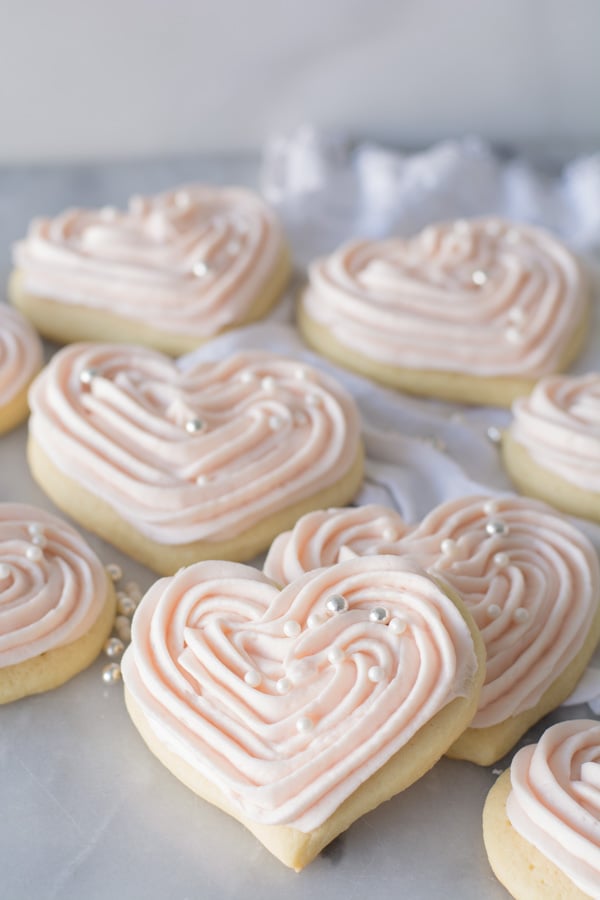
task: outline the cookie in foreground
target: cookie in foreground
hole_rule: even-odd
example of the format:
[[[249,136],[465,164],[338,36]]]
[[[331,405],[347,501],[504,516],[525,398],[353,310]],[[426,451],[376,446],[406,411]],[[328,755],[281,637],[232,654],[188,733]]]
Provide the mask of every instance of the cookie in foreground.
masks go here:
[[[487,854],[494,873],[516,900],[545,900],[550,897],[565,900],[580,900],[600,897],[600,722],[583,719],[559,723],[549,728],[537,744],[524,747],[516,755],[510,768],[503,773],[488,794],[483,813],[483,833]]]
[[[448,755],[488,766],[506,754],[531,725],[562,703],[572,692],[588,663],[600,638],[600,576],[597,554],[586,536],[566,520],[538,501],[517,497],[468,496],[439,505],[418,524],[410,528],[394,510],[375,505],[355,508],[317,511],[302,518],[290,533],[280,535],[274,542],[265,562],[265,573],[282,585],[311,569],[350,557],[386,553],[409,557],[459,592],[482,634],[487,653],[486,676],[476,714],[470,726],[448,751]]]
[[[31,223],[27,236],[14,247],[14,270],[9,283],[9,298],[35,325],[40,333],[60,343],[89,340],[135,342],[175,355],[187,352],[221,332],[263,318],[279,299],[289,280],[291,268],[286,241],[275,215],[257,193],[241,188],[192,185],[147,198],[133,197],[126,212],[111,207],[96,210],[70,209],[53,218],[38,218]]]
[[[553,376],[544,379],[537,384],[530,396],[517,399],[513,405],[513,420],[502,436],[502,455],[505,468],[520,492],[539,498],[564,511],[573,515],[600,521],[600,373],[589,373],[582,376]]]
[[[302,514],[324,504],[349,502],[362,483],[363,457],[358,410],[353,400],[337,382],[309,366],[266,352],[240,352],[217,362],[190,363],[185,367],[149,349],[124,345],[83,344],[70,346],[57,353],[30,389],[31,416],[28,455],[32,475],[55,503],[80,523],[162,575],[198,560],[220,558],[247,560],[268,547],[275,535],[292,525]]]
[[[413,783],[429,770],[473,717],[481,684],[484,653],[479,635],[461,602],[432,579],[392,556],[352,560],[305,576],[280,591],[261,571],[235,563],[205,561],[158,581],[144,597],[133,619],[132,640],[121,663],[129,713],[152,752],[189,788],[240,821],[282,862],[299,871],[355,820]]]
[[[386,385],[417,394],[464,402],[508,406],[516,396],[528,393],[540,377],[567,368],[576,357],[585,339],[590,301],[589,283],[578,260],[558,239],[540,229],[491,217],[432,225],[409,240],[394,238],[378,241],[354,241],[310,265],[308,283],[299,301],[298,324],[307,342],[319,352],[345,366]]]
[[[42,346],[39,337],[25,318],[17,311],[0,302],[0,435],[12,429],[28,416],[27,392],[30,382],[42,367],[43,361]]]
[[[57,687],[91,664],[100,652],[112,628],[115,611],[115,596],[112,584],[102,564],[81,536],[62,520],[40,509],[22,504],[2,503],[0,507],[0,704]]]

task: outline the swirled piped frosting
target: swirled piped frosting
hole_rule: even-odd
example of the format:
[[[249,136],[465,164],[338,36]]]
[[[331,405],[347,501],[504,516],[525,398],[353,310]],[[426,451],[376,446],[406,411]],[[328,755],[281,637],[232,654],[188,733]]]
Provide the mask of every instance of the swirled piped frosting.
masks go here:
[[[102,564],[81,536],[71,527],[56,517],[40,509],[22,504],[4,503],[0,505],[0,668],[17,664],[77,640],[93,626],[105,605],[107,597],[107,577]]]
[[[353,400],[336,382],[306,365],[267,352],[242,352],[218,362],[201,362],[184,369],[155,351],[120,345],[84,344],[63,348],[40,375],[30,389],[30,434],[52,463],[64,474],[102,499],[146,537],[165,545],[224,540],[236,536],[279,511],[334,484],[351,469],[360,452],[359,415]]]
[[[599,721],[583,719],[558,723],[545,732],[538,743],[521,748],[513,760],[510,772],[512,789],[506,802],[506,811],[513,828],[525,839],[556,865],[582,891],[592,897],[598,897],[600,881],[600,725]]]
[[[191,335],[203,339],[245,319],[285,250],[283,234],[274,214],[258,195],[246,189],[192,185],[155,196],[132,198],[126,211],[109,208],[94,210],[70,209],[54,218],[42,218],[32,221],[26,238],[14,246],[14,263],[23,275],[25,291],[33,295],[109,312],[171,333]]]
[[[403,368],[457,372],[483,376],[540,377],[558,369],[586,312],[588,292],[579,263],[566,247],[545,231],[492,218],[484,218],[431,225],[410,240],[354,241],[310,265],[308,286],[301,301],[308,318],[328,329],[341,345],[387,365]]]
[[[201,562],[157,582],[144,597],[133,620],[132,642],[123,659],[123,681],[160,741],[218,787],[237,811],[256,822],[290,825],[306,833],[322,824],[353,791],[406,744],[414,734],[455,697],[467,695],[478,663],[468,625],[446,594],[424,573],[408,569],[394,556],[352,560],[303,577],[280,592],[263,574],[251,567],[225,562]]]
[[[5,406],[19,394],[24,391],[29,383],[42,366],[43,359],[41,342],[35,331],[20,313],[5,304],[0,303],[0,407]]]
[[[581,489],[600,493],[600,373],[591,373],[581,376],[551,376],[538,382],[530,396],[520,398],[513,403],[513,420],[510,426],[510,435],[517,443],[525,448],[535,463]]]
[[[396,512],[377,506],[316,512],[302,517],[293,530],[277,537],[265,561],[265,572],[281,585],[314,567],[356,554],[391,553],[409,557],[434,574],[438,573],[462,596],[483,636],[487,655],[486,677],[472,728],[488,727],[535,706],[560,673],[581,650],[600,601],[600,572],[596,552],[586,536],[543,504],[526,498],[469,496],[444,503],[427,515],[418,526],[408,529]]]

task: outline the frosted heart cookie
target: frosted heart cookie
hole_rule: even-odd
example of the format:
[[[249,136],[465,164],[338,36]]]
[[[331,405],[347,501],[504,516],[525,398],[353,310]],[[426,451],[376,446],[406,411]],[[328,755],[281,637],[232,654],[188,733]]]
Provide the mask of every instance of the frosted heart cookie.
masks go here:
[[[28,456],[33,476],[56,504],[83,525],[163,575],[200,559],[227,558],[246,560],[267,548],[277,533],[292,526],[302,514],[325,503],[349,501],[361,485],[363,460],[358,411],[352,399],[335,381],[304,365],[266,352],[242,352],[218,362],[200,362],[185,369],[154,351],[122,345],[88,344],[63,348],[37,378],[30,391],[31,418]]]
[[[37,334],[19,312],[10,308],[6,304],[0,303],[0,434],[7,432],[21,422],[28,415],[27,392],[30,382],[40,369],[43,363],[42,346]]]
[[[112,584],[99,560],[80,535],[62,520],[40,509],[20,504],[2,503],[0,507],[0,704],[57,687],[94,662],[111,630],[115,612],[115,597]]]
[[[491,218],[435,224],[409,240],[355,241],[309,266],[309,281],[299,303],[299,327],[310,345],[336,362],[387,385],[414,393],[473,403],[508,405],[517,396],[528,393],[539,378],[567,367],[577,355],[585,335],[589,297],[588,283],[576,258],[550,234],[539,229]]]
[[[359,817],[408,786],[428,770],[471,719],[477,703],[483,665],[483,647],[469,616],[434,580],[392,556],[356,559],[304,576],[281,591],[257,569],[227,562],[201,562],[155,584],[143,599],[133,620],[132,641],[121,663],[129,713],[148,746],[177,777],[199,795],[238,819],[281,861],[298,870],[311,861],[324,846]]]
[[[502,446],[503,461],[512,480],[523,493],[542,499],[568,513],[600,521],[600,373],[591,373],[583,376],[555,376],[547,378],[538,383],[530,396],[516,400],[513,405],[513,421],[503,435]]]
[[[537,744],[524,747],[516,755],[510,768],[502,774],[488,795],[483,814],[483,831],[486,850],[494,873],[516,900],[545,900],[550,897],[565,900],[581,900],[600,897],[600,722],[586,719],[559,723],[548,729]]]
[[[274,214],[258,195],[245,189],[194,185],[148,198],[134,197],[125,212],[110,208],[95,210],[70,209],[52,219],[35,219],[25,239],[14,246],[14,270],[9,287],[10,301],[24,312],[42,334],[62,343],[83,340],[105,340],[141,343],[174,355],[185,353],[220,332],[262,318],[278,300],[290,277],[290,263],[286,242]]]
[[[410,530],[396,512],[377,506],[321,511],[304,516],[290,533],[279,535],[265,560],[265,573],[282,585],[314,567],[358,554],[391,553],[409,557],[438,577],[442,577],[463,599],[482,634],[487,654],[486,676],[477,712],[468,730],[455,742],[448,755],[488,766],[508,752],[529,727],[565,700],[572,692],[587,665],[600,638],[600,572],[595,550],[584,534],[539,502],[517,497],[493,498],[470,496],[442,504]]]

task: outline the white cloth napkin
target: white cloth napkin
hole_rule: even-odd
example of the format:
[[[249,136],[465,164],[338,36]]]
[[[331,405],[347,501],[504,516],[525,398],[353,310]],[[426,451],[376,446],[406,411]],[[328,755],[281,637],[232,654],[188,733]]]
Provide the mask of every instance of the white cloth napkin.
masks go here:
[[[278,210],[290,238],[295,259],[301,271],[310,259],[329,251],[353,235],[380,237],[391,233],[410,234],[432,221],[484,213],[495,213],[548,226],[585,254],[592,271],[597,270],[593,252],[600,250],[600,155],[575,161],[554,177],[543,175],[522,160],[501,161],[483,142],[473,139],[439,144],[424,152],[412,155],[394,153],[367,143],[350,150],[341,139],[324,136],[305,127],[291,137],[274,139],[265,151],[262,169],[262,190]],[[416,522],[440,502],[472,492],[510,492],[511,485],[500,464],[497,447],[486,437],[489,426],[503,427],[510,419],[510,412],[489,407],[468,407],[412,397],[385,389],[337,367],[306,349],[293,325],[293,291],[268,320],[224,335],[180,361],[184,368],[192,359],[216,359],[238,348],[268,349],[301,359],[334,375],[352,393],[360,408],[367,454],[365,483],[356,503],[381,502],[396,508],[408,522]],[[600,655],[574,694],[572,703],[588,702],[600,714]],[[592,337],[573,371],[600,370],[600,316],[595,315]],[[600,526],[578,520],[580,526],[600,550]]]

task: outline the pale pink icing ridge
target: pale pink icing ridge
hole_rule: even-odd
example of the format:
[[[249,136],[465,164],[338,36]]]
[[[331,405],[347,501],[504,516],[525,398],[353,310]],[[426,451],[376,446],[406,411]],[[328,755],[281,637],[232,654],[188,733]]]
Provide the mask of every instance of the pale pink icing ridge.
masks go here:
[[[107,576],[100,561],[78,533],[64,522],[43,510],[21,504],[3,503],[0,507],[0,668],[14,665],[75,641],[91,628],[102,611],[107,598]]]
[[[355,554],[395,553],[412,559],[432,573],[438,573],[462,596],[482,634],[487,654],[486,678],[472,728],[489,727],[535,706],[556,678],[580,651],[597,611],[600,594],[600,570],[595,550],[585,535],[543,504],[526,498],[472,496],[450,501],[434,509],[418,526],[409,529],[395,511],[376,506],[315,512],[301,518],[293,530],[277,537],[265,561],[265,572],[282,585],[313,567]],[[506,533],[488,535],[485,527],[494,522],[502,523]],[[361,522],[360,540],[355,539],[357,522]],[[389,540],[395,527],[398,539]],[[328,547],[326,557],[320,555],[324,546]]]
[[[376,771],[449,701],[465,694],[478,663],[467,624],[444,592],[422,572],[410,570],[396,557],[356,559],[304,576],[280,592],[262,573],[250,567],[228,562],[201,562],[155,584],[145,596],[134,617],[132,642],[123,659],[123,680],[160,741],[217,786],[240,813],[257,822],[290,825],[304,832],[320,826],[363,781]],[[349,610],[333,614],[325,606],[331,595],[343,595]],[[391,622],[374,622],[369,618],[374,607],[385,605]],[[375,666],[380,672],[376,681],[368,675]],[[403,621],[401,633],[390,623]]]
[[[14,247],[14,263],[23,273],[25,290],[31,294],[97,309],[145,323],[170,333],[181,333],[206,338],[246,317],[285,249],[284,237],[274,214],[256,193],[245,189],[193,185],[150,197],[133,197],[126,212],[111,208],[94,210],[70,209],[53,218],[42,218],[32,221],[26,238]]]
[[[16,310],[0,302],[0,407],[6,405],[25,389],[33,377],[39,370],[43,364],[42,346],[38,335],[24,317]]]
[[[183,371],[168,358],[150,350],[120,345],[85,344],[68,346],[55,356],[30,389],[30,433],[46,455],[64,474],[107,502],[143,535],[164,544],[182,544],[198,540],[217,541],[234,537],[273,514],[338,482],[351,468],[360,450],[359,414],[351,397],[332,379],[303,364],[265,352],[241,352],[218,362],[199,362]],[[82,383],[81,373],[91,370],[95,373],[90,384]],[[200,427],[190,434],[187,427],[197,419]]]
[[[513,421],[510,427],[510,436],[526,449],[535,463],[581,489],[600,493],[600,373],[591,373],[581,376],[552,376],[539,381],[529,397],[520,398],[513,403]]]
[[[379,362],[403,368],[460,372],[481,376],[539,377],[556,370],[584,314],[588,302],[586,281],[578,261],[563,244],[541,229],[492,218],[481,218],[432,225],[409,240],[394,238],[378,241],[354,241],[310,265],[309,284],[301,301],[309,318],[328,329],[341,344]]]
[[[537,744],[524,747],[516,754],[511,766],[511,789],[506,805],[507,815],[514,829],[566,874],[579,889],[591,897],[599,897],[600,873],[600,725],[599,721],[582,719],[558,723],[547,730]]]

